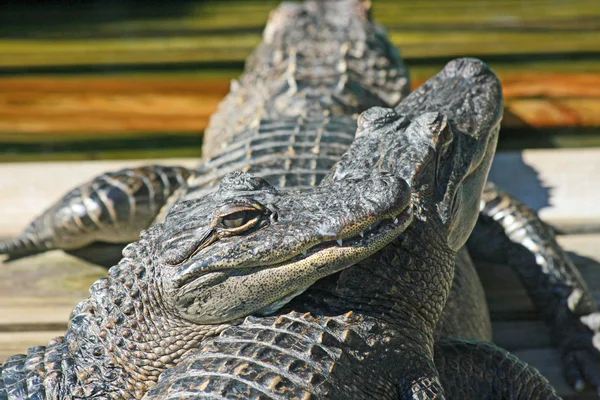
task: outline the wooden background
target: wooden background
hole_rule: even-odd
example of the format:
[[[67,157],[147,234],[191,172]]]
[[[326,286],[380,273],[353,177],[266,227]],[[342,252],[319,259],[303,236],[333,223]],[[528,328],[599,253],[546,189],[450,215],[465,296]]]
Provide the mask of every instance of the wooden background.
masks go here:
[[[13,4],[0,9],[0,240],[18,233],[27,221],[69,188],[99,172],[141,162],[149,158],[188,157],[182,160],[162,160],[194,165],[201,152],[202,133],[212,112],[229,87],[229,81],[241,73],[244,59],[258,42],[269,11],[277,5],[278,1],[97,1],[76,2],[58,1],[33,5]],[[501,151],[492,171],[493,179],[541,212],[541,216],[561,230],[560,241],[571,253],[600,301],[600,212],[597,186],[600,170],[600,112],[600,0],[423,0],[415,1],[374,0],[374,17],[386,27],[410,68],[415,87],[439,70],[454,57],[471,56],[483,58],[498,74],[503,82],[506,108],[499,145]],[[107,271],[58,251],[0,266],[0,360],[63,333],[73,305],[86,296],[89,285]],[[494,323],[496,341],[541,369],[568,400],[594,397],[574,394],[562,380],[557,352],[550,345],[548,334],[515,276],[504,266],[481,266]],[[135,159],[131,161],[90,162],[99,159]]]
[[[97,1],[78,2],[58,1],[33,5],[6,4],[0,11],[0,161],[147,158],[174,156],[195,157],[200,153],[201,134],[218,102],[228,91],[229,81],[241,72],[244,59],[261,40],[261,32],[269,11],[277,5],[277,1]],[[374,17],[389,30],[392,41],[401,49],[416,85],[440,70],[449,59],[462,56],[480,57],[491,65],[503,82],[506,98],[506,115],[499,148],[509,149],[587,146],[600,145],[598,130],[600,123],[600,0],[423,0],[415,1],[373,0]]]

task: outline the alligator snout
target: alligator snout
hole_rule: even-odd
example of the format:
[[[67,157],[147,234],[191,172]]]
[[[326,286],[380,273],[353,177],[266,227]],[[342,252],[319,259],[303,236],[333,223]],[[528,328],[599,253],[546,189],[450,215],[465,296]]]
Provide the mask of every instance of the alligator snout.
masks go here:
[[[364,199],[378,205],[382,209],[387,208],[391,211],[401,211],[409,205],[411,198],[411,189],[404,179],[389,172],[385,171],[372,171],[370,179],[366,180],[362,193]]]

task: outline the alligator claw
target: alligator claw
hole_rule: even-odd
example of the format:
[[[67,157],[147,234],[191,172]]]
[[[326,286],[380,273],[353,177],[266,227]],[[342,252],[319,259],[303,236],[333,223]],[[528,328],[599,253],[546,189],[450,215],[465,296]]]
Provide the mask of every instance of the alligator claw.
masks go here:
[[[565,377],[568,383],[575,391],[580,392],[588,388],[593,388],[600,395],[600,313],[595,312],[578,318],[573,315],[568,319],[572,320],[567,324],[563,324],[562,331],[562,336],[559,340],[562,351],[562,360]],[[565,326],[570,327],[565,330]]]
[[[595,391],[600,393],[600,371],[598,368],[598,362],[597,358],[586,350],[576,350],[563,354],[563,364],[566,381],[572,386],[575,391],[580,392],[589,387],[594,388]]]

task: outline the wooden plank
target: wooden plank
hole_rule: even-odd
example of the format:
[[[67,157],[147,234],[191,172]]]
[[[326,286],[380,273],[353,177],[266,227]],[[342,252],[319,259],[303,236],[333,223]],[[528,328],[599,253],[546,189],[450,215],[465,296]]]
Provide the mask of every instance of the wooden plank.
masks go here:
[[[549,330],[545,323],[540,320],[523,320],[515,321],[497,320],[492,323],[493,331],[493,340],[498,346],[502,347],[511,352],[521,350],[541,348],[548,347],[552,347]]]
[[[511,74],[504,71],[500,73],[505,99],[520,98],[600,98],[600,74],[590,74],[580,73],[576,74],[556,73],[541,73],[533,74],[530,72],[519,72],[515,70]]]
[[[229,81],[195,80],[108,78],[93,79],[37,78],[0,78],[0,141],[27,141],[28,134],[61,133],[63,137],[82,137],[82,133],[102,134],[103,139],[108,134],[123,136],[141,131],[146,135],[152,132],[189,132],[197,134],[205,128],[219,101],[229,90]]]
[[[17,330],[64,329],[71,311],[76,304],[87,297],[90,285],[96,280],[106,275],[106,268],[100,267],[68,255],[60,251],[55,251],[3,264],[0,270],[0,326],[0,332],[5,331]]]
[[[500,153],[495,159],[489,178],[539,212],[541,218],[565,232],[600,231],[600,208],[597,200],[599,195],[597,182],[600,175],[600,149],[561,149],[559,150],[526,150],[522,152],[514,152]]]
[[[532,127],[574,126],[600,126],[600,98],[594,99],[578,99],[507,99],[505,109],[510,111],[514,116],[518,117],[521,123],[524,123]]]
[[[268,0],[264,1],[230,1],[226,2],[206,1],[200,3],[182,2],[165,6],[158,3],[131,4],[127,2],[112,5],[111,11],[98,12],[98,8],[84,3],[74,3],[67,6],[54,4],[50,7],[43,4],[32,7],[25,7],[15,3],[4,9],[0,19],[3,36],[16,36],[25,31],[29,37],[41,37],[56,36],[59,32],[61,37],[110,37],[116,35],[128,36],[158,34],[168,35],[172,31],[197,33],[218,31],[260,29],[264,24],[270,11],[278,5],[279,1]],[[599,6],[595,0],[576,0],[568,2],[553,2],[542,0],[524,2],[519,0],[490,1],[457,1],[449,2],[424,0],[414,3],[397,2],[392,0],[376,0],[373,5],[374,17],[389,27],[403,28],[424,25],[427,29],[449,26],[458,26],[477,29],[482,27],[518,30],[525,28],[568,29],[592,29],[598,27]],[[85,20],[86,24],[76,23]]]
[[[59,66],[119,65],[130,64],[141,65],[175,63],[238,62],[244,60],[261,41],[261,33],[214,33],[209,40],[202,36],[193,37],[185,36],[145,38],[141,37],[113,39],[64,40],[50,39],[5,39],[0,42],[0,51],[4,55],[0,60],[0,68]],[[585,31],[563,31],[559,32],[529,31],[512,32],[508,31],[479,31],[475,36],[471,30],[449,29],[445,30],[389,32],[391,41],[402,50],[402,54],[408,59],[416,59],[446,57],[450,58],[467,54],[479,57],[502,54],[512,56],[539,54],[576,52],[589,53],[597,52],[599,47],[597,33]]]
[[[201,153],[201,146],[199,141],[193,141],[181,144],[170,145],[182,139],[180,136],[172,138],[165,136],[157,138],[147,136],[138,138],[143,148],[134,147],[130,148],[111,148],[110,145],[100,148],[107,143],[100,143],[97,148],[90,148],[86,146],[82,149],[78,145],[82,142],[76,142],[75,147],[69,147],[65,150],[53,148],[52,145],[47,146],[45,142],[41,143],[39,147],[22,152],[17,149],[0,155],[0,163],[11,163],[16,162],[20,163],[33,162],[86,162],[92,160],[136,160],[140,162],[158,159],[195,157],[196,159]],[[153,142],[155,146],[144,148],[143,143]],[[121,140],[125,141],[128,138],[121,138]]]
[[[182,76],[139,77],[129,75],[116,77],[97,76],[91,77],[10,77],[0,78],[0,142],[21,143],[50,140],[105,138],[109,135],[118,137],[170,132],[197,134],[203,131],[221,99],[229,91],[229,79]],[[500,74],[506,99],[506,109],[513,117],[504,119],[503,128],[541,127],[588,126],[600,127],[600,74],[553,74],[549,73],[527,74],[510,72]],[[415,80],[415,87],[423,82]]]

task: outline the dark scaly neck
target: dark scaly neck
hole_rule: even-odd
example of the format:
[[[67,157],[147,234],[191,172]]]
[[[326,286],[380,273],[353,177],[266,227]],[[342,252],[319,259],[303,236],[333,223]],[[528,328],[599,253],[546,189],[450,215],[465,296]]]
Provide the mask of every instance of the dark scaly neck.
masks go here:
[[[115,398],[141,398],[148,388],[154,384],[165,369],[174,366],[188,350],[196,347],[204,338],[216,335],[230,325],[199,325],[188,322],[171,313],[161,299],[159,287],[155,281],[153,237],[160,226],[144,232],[141,240],[128,246],[124,251],[124,258],[119,264],[111,268],[108,277],[99,280],[90,288],[90,296],[75,308],[64,340],[68,348],[67,359],[63,364],[66,382],[65,389],[77,396],[88,396],[102,394]]]

